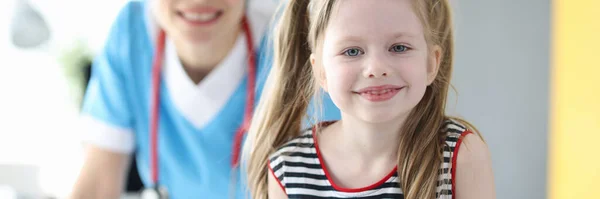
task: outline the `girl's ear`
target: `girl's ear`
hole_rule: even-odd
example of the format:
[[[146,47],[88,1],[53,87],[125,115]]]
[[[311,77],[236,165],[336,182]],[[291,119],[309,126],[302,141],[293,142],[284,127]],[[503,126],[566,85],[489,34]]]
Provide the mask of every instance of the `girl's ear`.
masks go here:
[[[320,87],[326,92],[328,92],[327,88],[327,84],[326,77],[322,68],[317,65],[319,65],[317,61],[314,53],[311,53],[310,58],[310,60],[311,66],[317,82]]]
[[[438,73],[441,62],[443,58],[443,52],[440,46],[436,45],[435,45],[431,53],[430,60],[428,63],[427,72],[427,79],[428,85],[431,85],[435,79]]]

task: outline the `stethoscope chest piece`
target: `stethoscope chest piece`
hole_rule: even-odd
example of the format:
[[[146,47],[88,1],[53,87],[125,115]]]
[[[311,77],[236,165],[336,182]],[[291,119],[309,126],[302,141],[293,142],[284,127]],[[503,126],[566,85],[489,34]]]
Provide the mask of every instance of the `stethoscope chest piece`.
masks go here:
[[[160,187],[155,187],[147,188],[143,189],[140,196],[141,199],[168,199],[168,194],[166,188],[159,186]]]

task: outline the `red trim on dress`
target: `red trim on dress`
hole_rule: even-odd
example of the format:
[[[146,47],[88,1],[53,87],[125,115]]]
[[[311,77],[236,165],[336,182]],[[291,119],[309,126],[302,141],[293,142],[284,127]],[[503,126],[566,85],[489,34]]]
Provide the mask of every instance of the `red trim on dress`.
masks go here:
[[[455,174],[457,169],[457,161],[458,153],[464,137],[473,132],[466,130],[460,135],[460,136],[457,141],[453,154],[452,161],[451,179],[452,187],[452,191],[453,199],[455,195],[456,196],[455,186],[455,182],[456,176]]]

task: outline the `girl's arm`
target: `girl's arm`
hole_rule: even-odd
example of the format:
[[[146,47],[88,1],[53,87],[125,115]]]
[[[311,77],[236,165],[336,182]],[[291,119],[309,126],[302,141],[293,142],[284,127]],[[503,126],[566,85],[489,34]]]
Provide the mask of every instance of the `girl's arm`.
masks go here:
[[[273,172],[267,172],[269,173],[268,182],[268,198],[271,199],[288,199],[287,194],[284,192],[282,187],[279,182],[275,177],[273,174]]]
[[[458,199],[494,199],[496,198],[490,153],[487,146],[479,136],[472,134],[470,134],[464,137],[457,154],[456,171],[454,178],[455,182],[455,191],[454,196]]]

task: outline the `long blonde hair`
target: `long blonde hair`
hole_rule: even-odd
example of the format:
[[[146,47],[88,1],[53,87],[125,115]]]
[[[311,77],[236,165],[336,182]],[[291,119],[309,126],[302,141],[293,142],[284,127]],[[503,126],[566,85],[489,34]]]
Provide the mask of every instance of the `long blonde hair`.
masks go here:
[[[309,57],[312,51],[319,48],[319,41],[322,37],[335,5],[340,0],[291,0],[286,5],[277,27],[274,42],[274,62],[250,129],[245,151],[249,158],[247,163],[248,183],[253,199],[267,199],[268,157],[278,148],[301,133],[301,123],[305,116],[310,101],[317,90],[315,72],[309,63]],[[427,87],[424,97],[410,113],[407,120],[402,128],[398,153],[398,171],[400,182],[405,198],[410,199],[435,198],[439,177],[441,164],[443,160],[442,152],[445,145],[445,133],[440,131],[442,123],[451,117],[444,115],[452,68],[453,54],[453,35],[450,8],[448,0],[412,0],[414,8],[423,25],[427,42],[429,47],[438,46],[442,49],[442,58],[437,76],[431,85]],[[467,122],[457,118],[452,118],[468,126],[473,131],[477,131]]]

